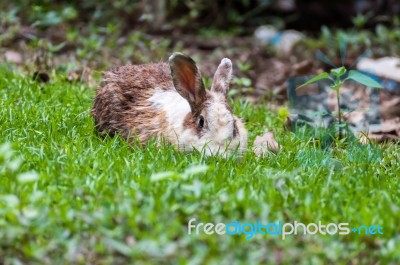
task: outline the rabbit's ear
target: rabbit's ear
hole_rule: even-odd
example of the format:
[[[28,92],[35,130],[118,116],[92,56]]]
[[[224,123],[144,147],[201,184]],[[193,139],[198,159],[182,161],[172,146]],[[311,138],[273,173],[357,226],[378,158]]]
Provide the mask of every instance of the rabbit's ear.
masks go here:
[[[225,58],[223,59],[222,59],[220,64],[218,67],[214,76],[211,89],[217,92],[222,92],[225,96],[229,88],[229,84],[231,80],[232,76],[232,64],[230,59],[226,58]]]
[[[173,82],[176,89],[182,97],[183,97],[188,101],[190,106],[193,113],[197,113],[200,109],[202,104],[206,98],[206,93],[204,85],[202,81],[200,72],[197,67],[195,62],[189,57],[181,53],[175,53],[169,57],[169,65],[170,65]]]

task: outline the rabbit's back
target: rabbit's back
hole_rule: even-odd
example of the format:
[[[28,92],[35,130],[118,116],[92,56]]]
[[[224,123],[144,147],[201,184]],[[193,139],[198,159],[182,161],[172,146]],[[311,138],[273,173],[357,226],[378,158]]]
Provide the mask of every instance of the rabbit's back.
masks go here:
[[[118,67],[103,73],[103,81],[101,85],[97,90],[92,111],[95,122],[96,129],[102,134],[108,134],[113,135],[119,132],[123,137],[127,137],[134,132],[144,142],[152,135],[157,135],[164,123],[161,113],[152,107],[148,99],[154,95],[155,89],[168,90],[175,90],[172,80],[169,65],[165,63],[154,63],[156,64],[128,65]]]
[[[105,71],[103,74],[104,81],[103,82],[104,84],[113,83],[117,84],[121,89],[125,90],[138,89],[142,89],[151,90],[156,88],[167,89],[165,90],[173,89],[173,85],[170,68],[167,63],[151,63],[153,64],[131,65],[127,65],[115,68],[109,71]]]

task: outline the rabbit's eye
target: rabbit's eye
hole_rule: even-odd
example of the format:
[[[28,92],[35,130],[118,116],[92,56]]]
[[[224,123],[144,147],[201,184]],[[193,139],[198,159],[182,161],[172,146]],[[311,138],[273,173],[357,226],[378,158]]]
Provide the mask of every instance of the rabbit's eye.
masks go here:
[[[204,118],[201,114],[199,117],[198,126],[199,128],[203,128],[204,126]]]

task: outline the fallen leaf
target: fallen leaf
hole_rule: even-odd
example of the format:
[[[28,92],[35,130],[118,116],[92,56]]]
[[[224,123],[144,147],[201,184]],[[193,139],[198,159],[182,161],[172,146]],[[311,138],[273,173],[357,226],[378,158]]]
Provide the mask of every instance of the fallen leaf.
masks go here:
[[[21,64],[22,62],[22,55],[20,53],[13,51],[9,50],[4,53],[5,60],[12,63]]]
[[[274,137],[274,133],[272,132],[266,132],[265,134],[261,136],[257,136],[254,142],[253,146],[253,150],[257,157],[258,156],[266,156],[268,153],[268,151],[274,152],[278,152],[280,148],[278,143],[277,142]]]

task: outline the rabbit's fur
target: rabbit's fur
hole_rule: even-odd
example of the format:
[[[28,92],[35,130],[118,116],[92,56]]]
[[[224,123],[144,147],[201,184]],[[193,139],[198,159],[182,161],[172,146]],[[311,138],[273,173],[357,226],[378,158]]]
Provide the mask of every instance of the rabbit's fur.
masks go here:
[[[126,65],[103,73],[104,81],[98,89],[94,101],[92,112],[95,122],[95,126],[99,133],[113,135],[118,133],[127,139],[136,136],[142,143],[146,143],[151,137],[157,137],[175,145],[180,149],[188,151],[193,149],[204,150],[207,155],[216,154],[231,154],[237,149],[240,155],[247,147],[247,132],[241,120],[233,115],[226,98],[232,74],[232,62],[226,58],[222,60],[214,76],[211,89],[205,89],[200,73],[194,61],[189,57],[180,53],[174,53],[169,59],[169,64],[161,63],[138,65]]]

